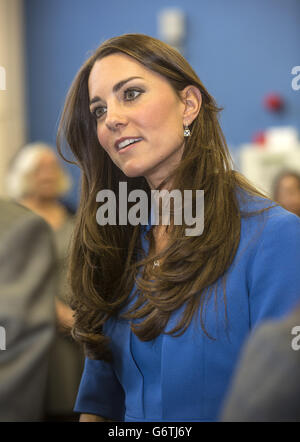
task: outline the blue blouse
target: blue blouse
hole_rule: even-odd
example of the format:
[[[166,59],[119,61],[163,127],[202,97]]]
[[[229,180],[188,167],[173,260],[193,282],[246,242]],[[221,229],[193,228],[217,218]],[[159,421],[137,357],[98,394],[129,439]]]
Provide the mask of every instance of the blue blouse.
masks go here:
[[[151,341],[142,342],[131,332],[129,322],[123,319],[111,319],[104,325],[104,333],[110,337],[113,356],[113,364],[86,358],[85,365],[74,410],[81,413],[89,413],[120,421],[210,421],[217,420],[241,351],[249,334],[261,321],[271,318],[278,318],[288,313],[300,300],[300,218],[279,207],[275,207],[261,214],[242,218],[240,241],[234,261],[226,273],[226,296],[228,324],[226,329],[225,310],[221,280],[216,282],[218,296],[210,296],[205,308],[205,327],[214,340],[208,338],[202,331],[199,320],[192,322],[184,334],[178,338],[163,334]],[[270,202],[261,198],[248,196],[240,200],[240,209],[247,212],[269,206]],[[165,331],[171,330],[177,322],[184,306],[172,314]]]

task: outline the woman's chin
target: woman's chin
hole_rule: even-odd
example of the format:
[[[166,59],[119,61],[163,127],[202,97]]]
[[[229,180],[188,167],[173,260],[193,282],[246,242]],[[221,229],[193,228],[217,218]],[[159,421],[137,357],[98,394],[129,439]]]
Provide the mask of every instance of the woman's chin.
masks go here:
[[[132,165],[126,167],[122,167],[122,170],[125,175],[130,178],[134,178],[138,177],[145,176],[146,172],[146,171],[145,167],[139,167]]]

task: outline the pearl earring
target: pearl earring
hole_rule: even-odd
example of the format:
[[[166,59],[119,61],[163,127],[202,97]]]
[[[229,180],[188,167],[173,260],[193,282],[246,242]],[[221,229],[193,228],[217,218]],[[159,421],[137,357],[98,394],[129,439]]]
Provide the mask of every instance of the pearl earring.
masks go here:
[[[190,130],[188,126],[189,125],[184,125],[184,137],[189,137],[191,134]]]

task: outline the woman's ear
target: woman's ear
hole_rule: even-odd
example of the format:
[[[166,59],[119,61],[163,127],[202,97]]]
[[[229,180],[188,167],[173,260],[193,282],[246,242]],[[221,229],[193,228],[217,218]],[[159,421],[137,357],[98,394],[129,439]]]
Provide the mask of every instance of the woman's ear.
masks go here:
[[[183,103],[185,104],[183,116],[183,123],[188,126],[194,121],[198,114],[200,110],[202,102],[202,96],[200,90],[195,86],[189,85],[180,92]]]

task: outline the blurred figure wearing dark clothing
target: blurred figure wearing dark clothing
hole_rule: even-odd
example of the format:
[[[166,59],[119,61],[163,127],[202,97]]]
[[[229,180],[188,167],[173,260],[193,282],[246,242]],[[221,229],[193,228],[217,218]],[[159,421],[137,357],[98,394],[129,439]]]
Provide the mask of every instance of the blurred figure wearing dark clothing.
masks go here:
[[[45,410],[45,398],[50,350],[55,334],[55,311],[53,294],[57,291],[58,283],[56,269],[56,258],[52,233],[48,225],[39,217],[27,209],[15,203],[0,200],[0,326],[4,328],[6,335],[5,350],[0,350],[0,421],[38,421],[43,419]]]
[[[10,196],[42,217],[51,226],[55,241],[59,279],[59,289],[54,293],[56,309],[57,331],[51,352],[50,366],[47,390],[47,418],[51,420],[73,420],[75,416],[73,409],[83,367],[83,353],[80,347],[73,339],[70,332],[74,321],[73,312],[68,304],[69,288],[67,281],[67,264],[69,248],[75,223],[75,217],[59,199],[71,188],[71,180],[60,164],[56,154],[49,145],[41,142],[37,142],[25,146],[16,156],[7,176],[7,191]]]
[[[269,321],[259,327],[250,339],[244,351],[223,410],[221,421],[271,421],[275,422],[286,421],[300,421],[300,307],[285,319],[278,321]]]

